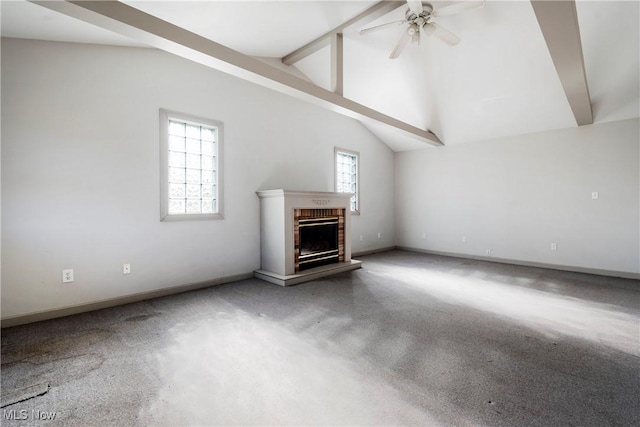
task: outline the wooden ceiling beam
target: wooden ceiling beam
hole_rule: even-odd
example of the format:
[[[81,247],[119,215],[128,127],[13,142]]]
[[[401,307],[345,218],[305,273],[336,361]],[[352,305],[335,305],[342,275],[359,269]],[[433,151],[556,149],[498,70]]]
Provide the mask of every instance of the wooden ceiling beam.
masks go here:
[[[378,123],[390,127],[418,140],[436,146],[443,145],[437,136],[428,130],[421,129],[346,98],[341,95],[317,86],[310,82],[253,57],[246,55],[118,1],[29,0],[44,7],[101,27],[176,55],[237,77],[309,102],[364,122]]]
[[[593,113],[587,81],[575,0],[531,0],[532,6],[562,85],[578,125],[587,125],[593,123]]]
[[[332,36],[331,43],[331,90],[338,95],[343,95],[343,35],[340,33],[336,33]]]
[[[282,58],[282,62],[287,65],[292,65],[302,59],[329,45],[334,34],[340,34],[352,27],[358,25],[365,25],[387,14],[401,6],[407,6],[406,1],[392,0],[390,1],[381,1],[344,23],[287,55]]]

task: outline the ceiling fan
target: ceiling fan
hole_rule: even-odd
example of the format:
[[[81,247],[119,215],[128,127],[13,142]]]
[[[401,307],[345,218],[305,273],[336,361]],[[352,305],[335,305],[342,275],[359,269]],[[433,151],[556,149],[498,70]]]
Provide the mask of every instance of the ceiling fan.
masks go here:
[[[410,41],[419,44],[423,34],[436,37],[448,44],[453,46],[460,42],[460,38],[448,30],[433,21],[433,18],[454,15],[469,10],[479,8],[484,6],[485,0],[469,0],[456,3],[435,9],[431,3],[418,0],[407,0],[409,8],[406,11],[404,20],[396,21],[364,29],[359,32],[362,35],[383,29],[390,26],[402,24],[407,24],[400,39],[390,54],[389,59],[395,59],[400,55]]]

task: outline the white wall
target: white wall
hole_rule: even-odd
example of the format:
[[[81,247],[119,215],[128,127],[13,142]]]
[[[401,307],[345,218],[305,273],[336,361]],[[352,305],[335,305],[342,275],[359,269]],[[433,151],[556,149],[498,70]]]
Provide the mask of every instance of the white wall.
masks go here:
[[[510,260],[635,274],[640,273],[640,169],[639,162],[640,120],[623,121],[541,133],[444,148],[398,153],[395,162],[397,209],[397,245],[405,247],[477,257],[486,256],[486,249],[492,249],[492,257]],[[550,251],[551,242],[557,243],[557,251]],[[592,200],[593,191],[599,192],[599,199]],[[463,235],[467,237],[467,243],[462,242]]]
[[[156,50],[2,39],[2,318],[7,318],[175,286],[249,273],[260,267],[259,204],[255,191],[278,188],[297,190],[334,191],[334,146],[361,152],[361,215],[353,218],[353,253],[395,245],[393,206],[393,152],[356,121]],[[224,121],[224,221],[159,222],[159,107]],[[74,268],[75,283],[61,284],[61,269]],[[132,274],[122,276],[122,263],[131,263]]]

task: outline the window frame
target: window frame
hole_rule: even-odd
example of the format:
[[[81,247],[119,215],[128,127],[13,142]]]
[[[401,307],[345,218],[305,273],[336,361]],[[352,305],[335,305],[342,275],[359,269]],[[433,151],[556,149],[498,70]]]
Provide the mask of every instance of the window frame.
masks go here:
[[[199,117],[179,112],[163,109],[159,109],[160,147],[160,208],[160,221],[208,220],[223,219],[223,159],[224,125],[221,121]],[[217,210],[213,213],[195,213],[173,214],[169,214],[169,122],[171,118],[179,121],[216,128],[217,137],[215,143],[216,148],[215,155],[215,197]]]
[[[338,193],[338,155],[341,153],[348,155],[354,156],[356,160],[356,193],[350,193],[355,195],[355,199],[356,209],[350,211],[352,215],[360,215],[360,194],[361,190],[360,181],[360,153],[356,151],[345,149],[338,147],[334,147],[334,191]],[[351,206],[351,198],[350,200],[350,208]]]

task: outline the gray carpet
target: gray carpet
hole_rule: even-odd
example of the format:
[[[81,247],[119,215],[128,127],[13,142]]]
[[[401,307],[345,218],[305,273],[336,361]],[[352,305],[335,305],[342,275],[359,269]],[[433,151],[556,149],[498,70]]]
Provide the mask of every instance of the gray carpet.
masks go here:
[[[39,323],[2,330],[2,425],[496,425],[623,426],[640,425],[639,385],[640,351],[640,281],[595,276],[394,251],[363,257],[363,269],[287,288],[250,280]]]

